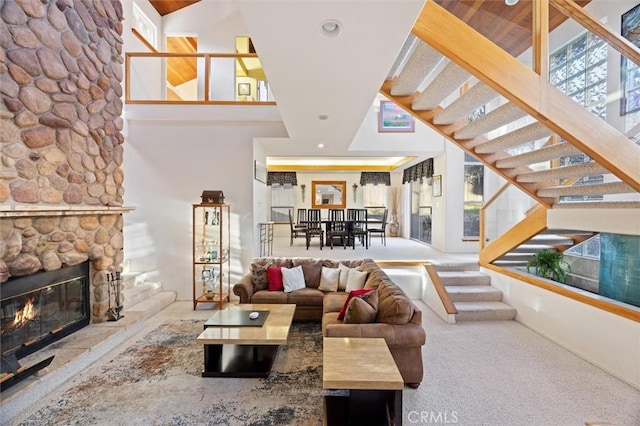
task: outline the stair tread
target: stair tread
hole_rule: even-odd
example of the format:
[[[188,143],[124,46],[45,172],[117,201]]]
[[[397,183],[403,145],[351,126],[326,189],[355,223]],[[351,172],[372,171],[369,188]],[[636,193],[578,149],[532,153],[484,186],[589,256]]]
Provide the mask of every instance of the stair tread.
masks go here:
[[[479,302],[454,302],[455,307],[460,311],[487,311],[491,310],[506,311],[515,311],[515,309],[503,302],[493,301],[482,302],[478,301]]]
[[[438,271],[438,273],[441,278],[446,277],[484,277],[482,278],[490,276],[489,275],[483,272],[477,271]]]
[[[446,290],[450,293],[475,293],[482,292],[501,293],[501,291],[490,285],[475,285],[473,286],[445,286]]]

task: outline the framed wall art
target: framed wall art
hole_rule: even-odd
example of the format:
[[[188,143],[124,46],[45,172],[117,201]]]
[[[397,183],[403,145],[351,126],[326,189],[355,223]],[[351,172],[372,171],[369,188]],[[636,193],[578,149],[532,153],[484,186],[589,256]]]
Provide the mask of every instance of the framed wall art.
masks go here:
[[[434,175],[433,178],[433,195],[434,197],[438,197],[442,196],[442,176],[440,175]]]
[[[254,160],[254,179],[260,182],[265,183],[267,182],[267,170],[265,165],[261,163],[256,160],[255,162]]]
[[[238,95],[241,96],[250,96],[251,94],[251,87],[250,83],[238,83]]]
[[[378,132],[414,132],[414,119],[410,114],[392,101],[380,101],[380,105],[378,117]]]

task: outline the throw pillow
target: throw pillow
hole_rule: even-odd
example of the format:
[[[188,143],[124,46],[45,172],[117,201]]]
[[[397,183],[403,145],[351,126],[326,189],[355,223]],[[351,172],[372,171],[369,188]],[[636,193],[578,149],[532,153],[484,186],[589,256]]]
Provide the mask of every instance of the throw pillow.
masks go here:
[[[303,260],[297,263],[294,261],[295,266],[302,266],[303,273],[306,285],[306,287],[311,288],[318,288],[320,281],[322,266],[323,266],[322,261],[313,259]]]
[[[332,268],[323,266],[322,268],[320,282],[318,289],[322,291],[333,292],[338,291],[339,279],[342,271],[338,268]]]
[[[348,275],[350,268],[344,264],[340,263],[338,266],[339,270],[341,271],[339,279],[338,291],[345,291],[348,279]]]
[[[375,289],[358,289],[350,292],[342,307],[340,311],[337,319],[341,322],[344,318],[344,316],[350,301],[353,297],[356,297],[375,291]]]
[[[268,289],[270,291],[283,291],[283,280],[282,276],[281,267],[267,267]]]
[[[251,264],[252,277],[252,281],[254,288],[254,292],[268,289],[268,284],[267,269],[271,264],[270,262],[263,265],[255,262]]]
[[[347,283],[345,291],[348,292],[354,290],[363,288],[367,277],[367,272],[363,271],[360,271],[356,269],[350,269],[349,271]]]
[[[287,293],[306,288],[305,287],[305,283],[303,271],[302,266],[298,266],[293,268],[283,268],[281,269],[283,281],[284,292]]]
[[[372,306],[360,297],[353,297],[350,302],[345,312],[343,323],[352,324],[365,324],[374,322],[376,317],[377,311],[372,308]]]

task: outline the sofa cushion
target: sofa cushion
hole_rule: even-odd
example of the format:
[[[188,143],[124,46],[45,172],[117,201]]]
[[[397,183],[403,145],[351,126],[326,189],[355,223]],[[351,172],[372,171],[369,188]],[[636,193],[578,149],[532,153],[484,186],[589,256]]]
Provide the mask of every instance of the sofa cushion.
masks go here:
[[[305,288],[305,281],[302,266],[298,266],[293,268],[283,268],[281,269],[283,281],[284,292],[288,293]]]
[[[338,290],[339,279],[341,272],[339,268],[334,268],[322,266],[320,282],[318,289],[324,291],[330,292],[334,292]]]
[[[253,262],[251,265],[252,278],[252,282],[254,287],[254,291],[264,290],[268,289],[268,281],[267,270],[269,266],[273,266],[271,262],[268,262],[264,264]]]
[[[323,292],[317,289],[304,288],[287,294],[287,303],[291,304],[295,304],[299,306],[322,306],[324,294]]]
[[[378,313],[376,318],[376,322],[386,323],[399,325],[408,323],[412,318],[414,311],[413,303],[410,300],[398,286],[384,282],[382,282],[378,287],[379,298]]]
[[[334,293],[329,293],[324,296],[323,301],[323,313],[334,312],[339,313],[341,309],[344,304],[347,297],[348,297],[348,293],[340,292],[332,292]]]
[[[345,313],[350,301],[353,297],[357,297],[373,291],[375,291],[372,289],[358,289],[351,291],[346,299],[344,304],[342,307],[338,316],[338,319],[342,321],[344,318]]]
[[[323,260],[315,259],[301,258],[297,259],[293,258],[293,266],[302,266],[306,287],[318,289],[320,282],[320,278],[323,264]]]
[[[254,293],[251,298],[251,303],[277,304],[287,304],[287,294],[281,291],[276,292],[265,290],[261,290]]]
[[[354,290],[363,288],[367,277],[368,273],[364,271],[360,271],[356,269],[349,269],[347,283],[345,291],[348,292]]]
[[[268,289],[270,291],[283,291],[284,287],[283,286],[283,280],[282,276],[281,267],[267,267]]]
[[[347,324],[365,324],[372,323],[375,319],[377,312],[365,301],[358,297],[353,297],[350,301],[344,316],[343,322]]]

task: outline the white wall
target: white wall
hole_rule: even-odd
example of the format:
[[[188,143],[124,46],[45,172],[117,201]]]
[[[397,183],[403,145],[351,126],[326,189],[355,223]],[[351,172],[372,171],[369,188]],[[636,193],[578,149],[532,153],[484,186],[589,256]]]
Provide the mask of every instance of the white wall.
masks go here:
[[[238,278],[248,270],[250,260],[254,255],[254,187],[253,180],[254,154],[253,138],[257,136],[280,136],[284,134],[282,123],[239,123],[147,121],[130,121],[124,157],[125,190],[124,205],[136,207],[135,212],[126,215],[125,232],[125,258],[132,272],[144,272],[143,268],[157,267],[163,289],[176,291],[180,300],[191,300],[192,204],[200,202],[202,190],[223,190],[226,203],[231,205],[232,280]]]
[[[640,388],[640,323],[618,316],[557,294],[492,271],[482,268],[483,271],[491,275],[493,286],[504,292],[504,302],[518,310],[516,320],[565,348],[631,385]]]

